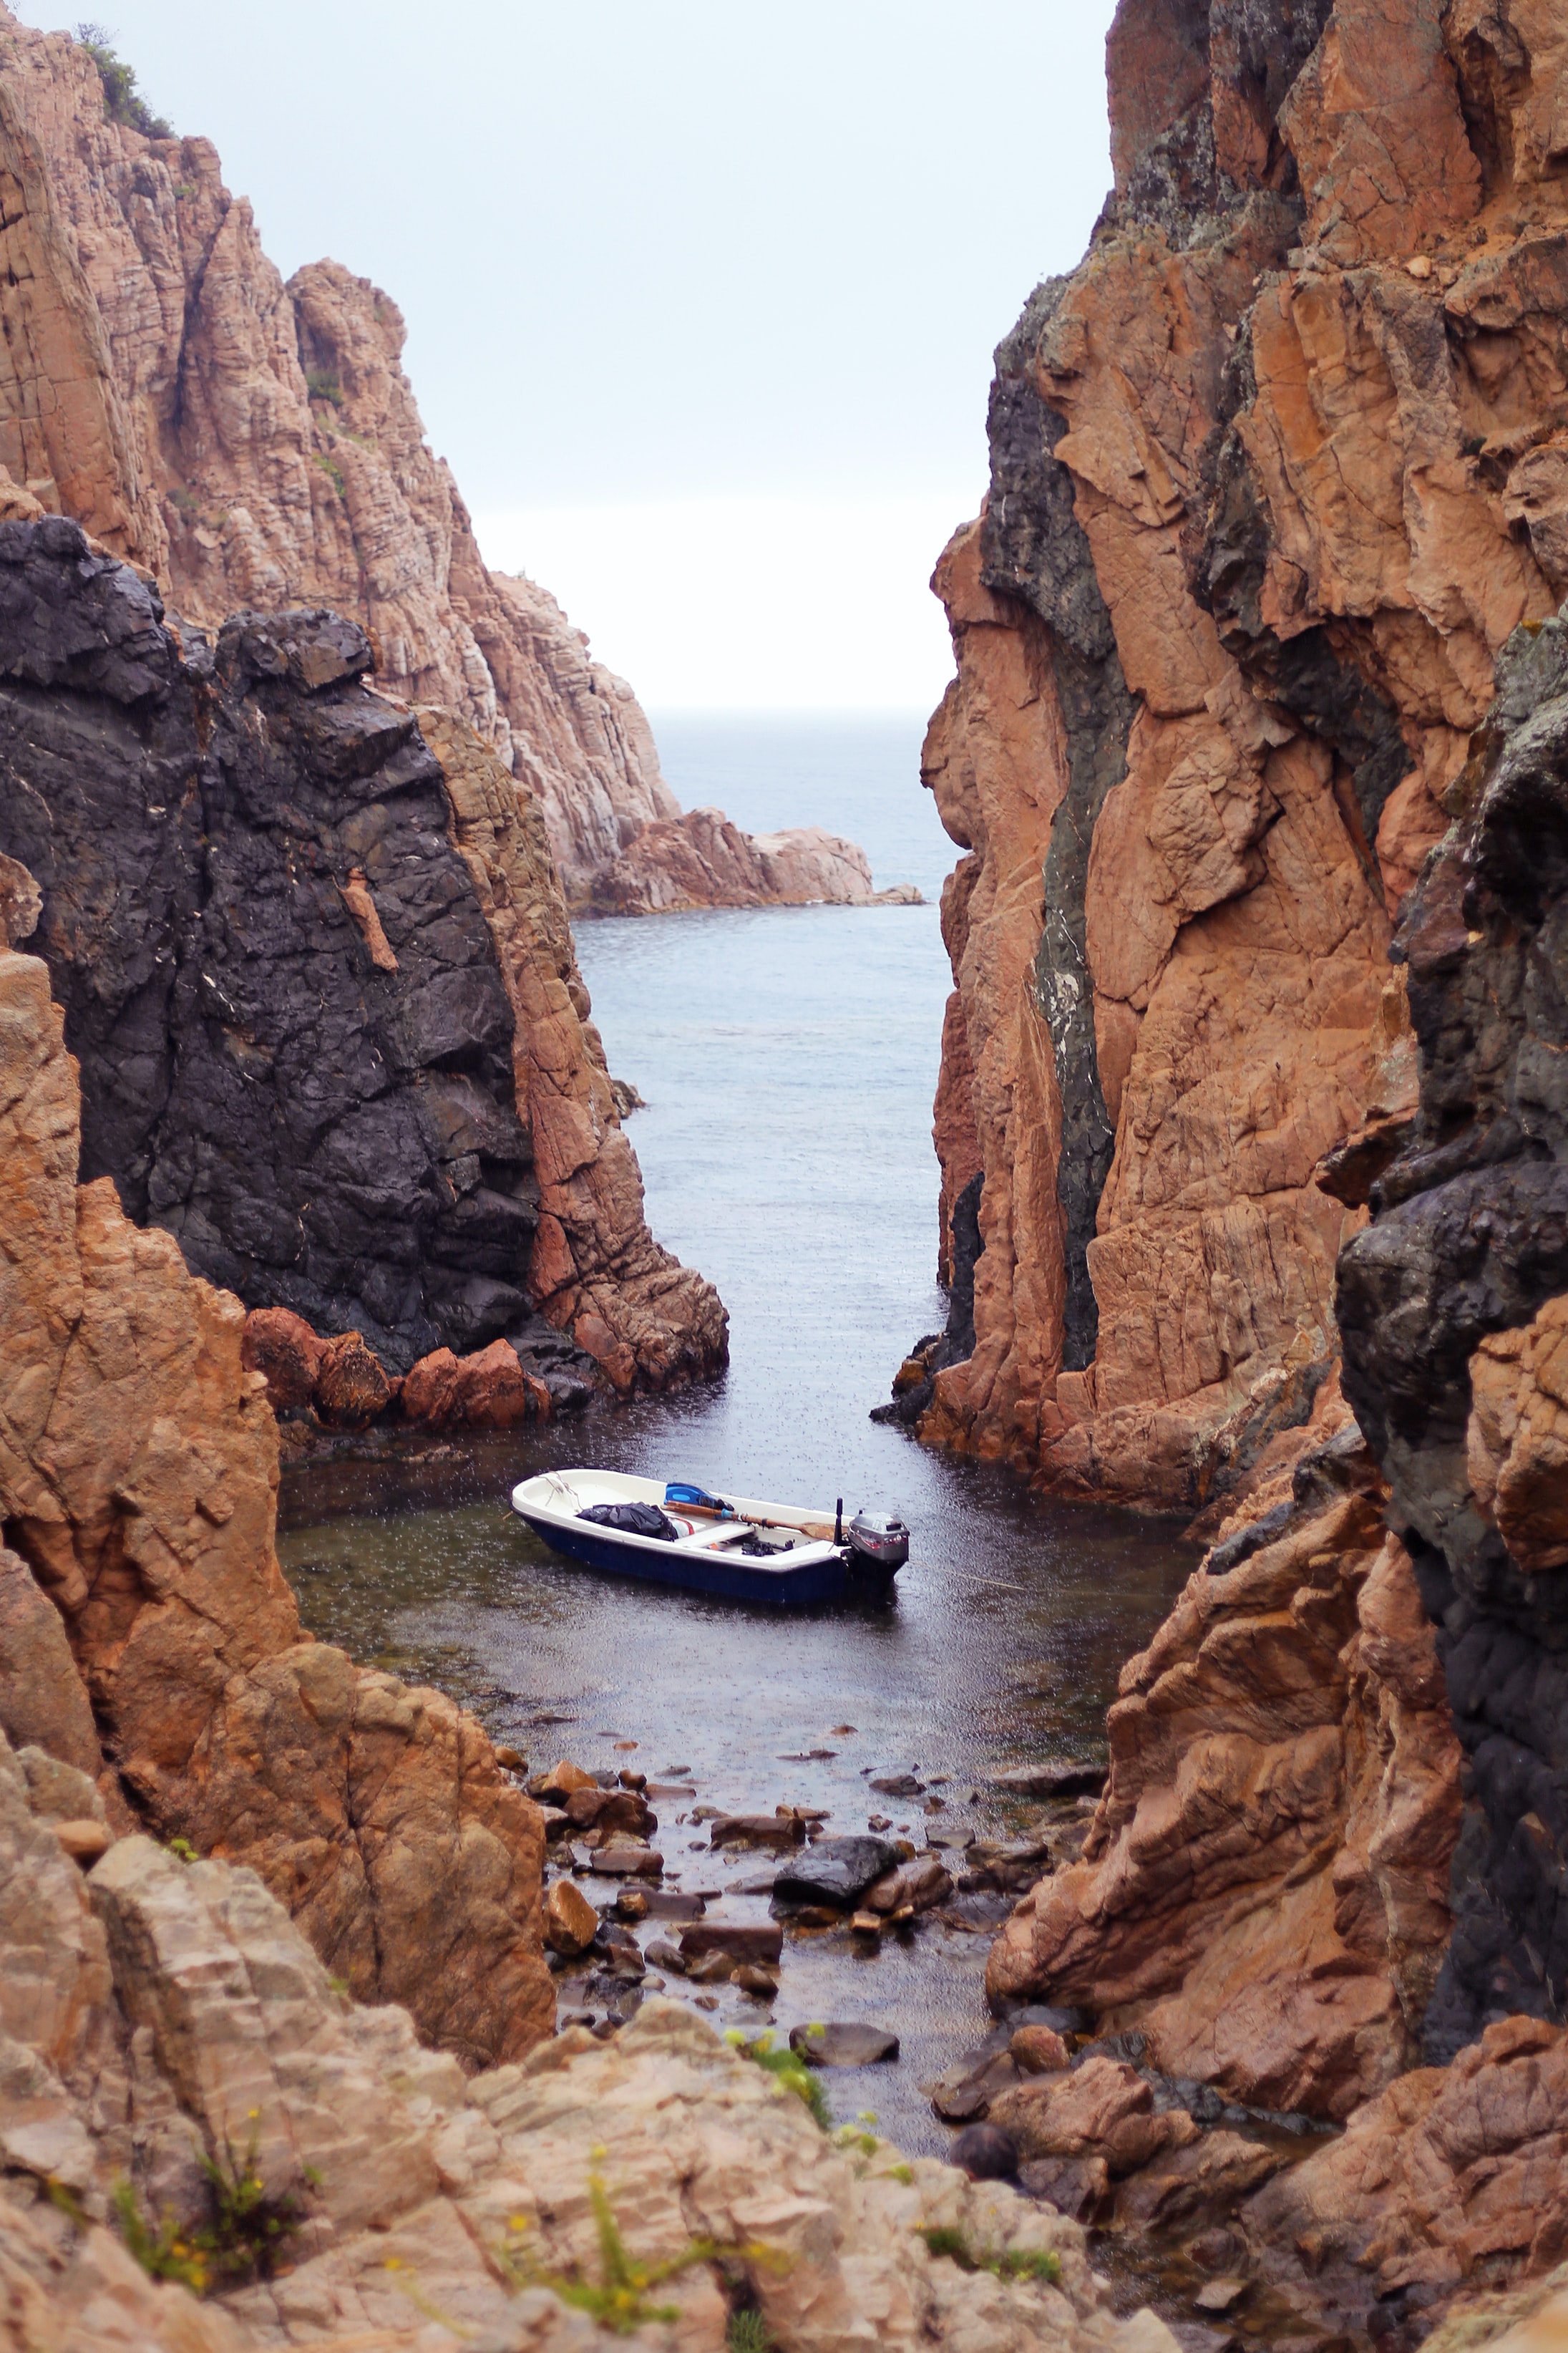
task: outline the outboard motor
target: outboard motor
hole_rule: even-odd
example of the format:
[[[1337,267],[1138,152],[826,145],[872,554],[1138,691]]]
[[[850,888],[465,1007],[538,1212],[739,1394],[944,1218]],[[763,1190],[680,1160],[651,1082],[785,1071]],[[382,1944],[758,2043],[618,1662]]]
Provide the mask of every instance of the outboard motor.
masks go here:
[[[910,1549],[910,1531],[900,1516],[863,1510],[858,1512],[847,1525],[846,1535],[852,1556],[849,1566],[870,1565],[884,1574],[892,1574],[908,1561]]]

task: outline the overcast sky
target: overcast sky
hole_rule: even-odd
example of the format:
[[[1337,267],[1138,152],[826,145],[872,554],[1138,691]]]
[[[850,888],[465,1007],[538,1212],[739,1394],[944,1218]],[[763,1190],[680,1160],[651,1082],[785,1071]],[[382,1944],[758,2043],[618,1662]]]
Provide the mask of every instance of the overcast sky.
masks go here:
[[[1077,261],[1109,184],[1102,51],[1112,0],[796,0],[787,10],[720,0],[386,1],[369,12],[304,0],[97,0],[154,108],[218,145],[229,188],[252,199],[266,247],[283,271],[329,255],[390,291],[408,319],[407,365],[434,448],[451,460],[489,562],[542,578],[651,707],[929,707],[951,670],[944,628],[925,583],[947,532],[976,508],[984,482],[984,407],[992,350],[1039,277]],[[19,0],[26,22],[76,26],[39,0]]]

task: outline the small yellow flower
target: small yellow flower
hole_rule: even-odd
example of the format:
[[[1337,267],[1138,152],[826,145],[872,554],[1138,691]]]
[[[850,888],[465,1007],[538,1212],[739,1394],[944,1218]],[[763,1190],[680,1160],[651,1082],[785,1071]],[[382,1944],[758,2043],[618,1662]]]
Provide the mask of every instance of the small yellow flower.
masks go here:
[[[395,2255],[390,2255],[384,2260],[384,2268],[389,2271],[395,2271],[404,2268],[402,2259]]]

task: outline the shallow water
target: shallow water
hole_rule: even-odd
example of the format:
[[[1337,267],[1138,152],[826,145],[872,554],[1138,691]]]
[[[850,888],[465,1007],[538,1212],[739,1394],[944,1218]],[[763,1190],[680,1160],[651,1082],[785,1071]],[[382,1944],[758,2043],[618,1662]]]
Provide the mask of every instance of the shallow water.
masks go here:
[[[281,1550],[310,1626],[354,1652],[453,1691],[539,1767],[563,1754],[588,1767],[690,1766],[696,1799],[729,1810],[770,1812],[784,1801],[831,1810],[830,1831],[859,1831],[879,1809],[916,1841],[1021,1831],[1038,1812],[985,1794],[983,1776],[1007,1762],[1095,1748],[1121,1665],[1156,1626],[1196,1558],[1168,1526],[1042,1503],[1003,1471],[946,1461],[867,1419],[910,1343],[946,1312],[934,1281],[936,1180],[929,1113],[948,976],[934,908],[721,913],[584,925],[578,951],[614,1068],[648,1098],[631,1122],[656,1233],[716,1282],[731,1313],[731,1369],[720,1384],[400,1463],[349,1461],[289,1474]],[[915,1535],[893,1607],[785,1615],[639,1588],[560,1563],[504,1507],[509,1486],[536,1469],[585,1461],[788,1500],[901,1509]],[[918,2087],[988,2029],[981,1986],[988,1938],[931,1921],[866,1956],[842,1930],[789,1933],[773,2024],[860,2017],[893,2027],[903,2043],[898,2063],[826,2077],[837,2116],[869,2108],[908,2149],[939,2151],[949,2137]],[[873,841],[879,880],[898,862],[892,736],[868,760],[865,728],[847,733],[836,823]],[[668,1881],[717,1892],[767,1859],[714,1855],[680,1801],[656,1800]],[[929,806],[910,778],[903,870],[928,888],[942,860]],[[938,1804],[869,1796],[868,1773],[914,1769]],[[715,2021],[755,2029],[767,2012],[721,1986]],[[670,779],[687,801],[727,796],[675,770]],[[782,823],[755,778],[747,823]],[[764,1898],[727,1897],[729,1916],[765,1917]],[[833,747],[816,744],[817,791]]]

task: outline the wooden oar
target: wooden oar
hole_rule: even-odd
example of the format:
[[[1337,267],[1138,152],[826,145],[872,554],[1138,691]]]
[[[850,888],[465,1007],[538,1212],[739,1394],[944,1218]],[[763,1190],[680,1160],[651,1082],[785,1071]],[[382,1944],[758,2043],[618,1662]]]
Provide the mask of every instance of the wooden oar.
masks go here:
[[[666,1503],[660,1508],[686,1516],[704,1517],[721,1521],[732,1516],[749,1526],[773,1529],[806,1535],[816,1541],[832,1541],[834,1532],[830,1525],[813,1523],[784,1523],[743,1513],[731,1504],[726,1509],[688,1503]]]

